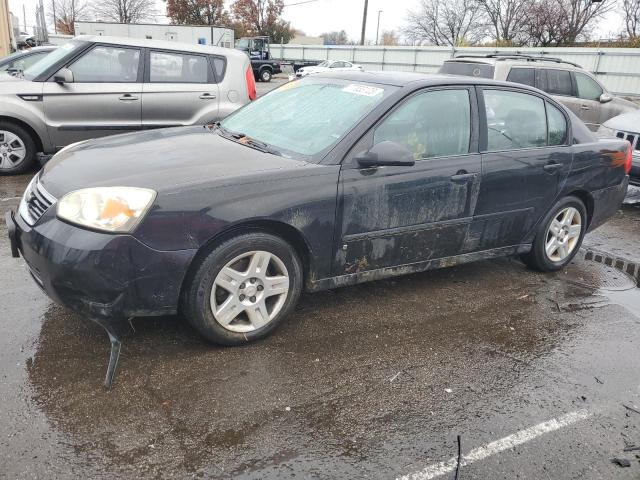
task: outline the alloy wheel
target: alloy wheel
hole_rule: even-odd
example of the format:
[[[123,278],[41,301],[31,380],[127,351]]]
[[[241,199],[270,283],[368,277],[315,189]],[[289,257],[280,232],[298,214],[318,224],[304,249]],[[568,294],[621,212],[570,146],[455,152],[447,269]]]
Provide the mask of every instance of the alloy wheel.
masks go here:
[[[238,256],[227,263],[216,276],[211,290],[210,301],[211,308],[215,319],[222,327],[230,331],[242,333],[250,332],[263,327],[274,319],[282,309],[288,296],[290,283],[289,276],[287,269],[283,261],[275,255],[266,251],[251,251]]]
[[[6,130],[0,130],[0,170],[13,169],[23,162],[26,157],[27,150],[24,141],[14,133]]]
[[[575,207],[566,207],[559,212],[551,222],[548,228],[546,236],[545,251],[548,258],[554,262],[562,262],[571,255],[577,246],[582,232],[582,218],[580,213]]]

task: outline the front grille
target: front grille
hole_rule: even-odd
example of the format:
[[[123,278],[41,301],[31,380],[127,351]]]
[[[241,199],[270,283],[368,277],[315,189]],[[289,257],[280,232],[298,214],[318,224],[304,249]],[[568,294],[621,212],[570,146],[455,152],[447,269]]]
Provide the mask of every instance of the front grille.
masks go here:
[[[637,139],[638,135],[634,133],[630,133],[622,131],[617,131],[616,133],[616,137],[621,139],[625,139],[629,141],[633,149],[638,150],[640,150],[640,142],[637,142]]]
[[[25,221],[30,225],[33,226],[56,201],[56,198],[49,194],[40,183],[39,179],[32,182],[25,192],[20,207],[20,213]]]

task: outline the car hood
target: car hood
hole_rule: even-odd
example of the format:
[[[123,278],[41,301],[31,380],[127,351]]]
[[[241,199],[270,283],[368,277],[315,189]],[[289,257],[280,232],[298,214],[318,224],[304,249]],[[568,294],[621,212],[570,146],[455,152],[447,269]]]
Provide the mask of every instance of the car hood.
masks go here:
[[[11,75],[4,71],[0,73],[0,93],[19,93],[36,90],[40,93],[42,90],[42,83],[28,81],[22,78]]]
[[[606,121],[603,125],[608,128],[616,130],[620,130],[628,132],[636,133],[640,131],[640,110],[621,114]]]
[[[224,185],[241,176],[259,178],[268,172],[296,169],[312,164],[262,152],[223,137],[206,127],[198,126],[155,130],[139,133],[126,134],[91,140],[72,145],[62,150],[46,163],[42,171],[41,181],[47,191],[57,198],[71,191],[83,188],[101,186],[133,186],[167,192],[178,190],[182,186],[199,184]]]
[[[329,70],[329,68],[325,67],[311,66],[313,67],[305,67],[302,69],[304,73],[312,73],[323,72]]]

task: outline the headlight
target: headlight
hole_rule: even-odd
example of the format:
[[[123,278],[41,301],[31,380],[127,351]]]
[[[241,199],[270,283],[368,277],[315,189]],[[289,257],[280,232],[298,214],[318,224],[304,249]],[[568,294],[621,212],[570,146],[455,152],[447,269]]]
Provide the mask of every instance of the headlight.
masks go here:
[[[99,187],[79,190],[68,193],[57,203],[57,217],[72,223],[90,228],[111,232],[130,232],[144,216],[151,205],[156,195],[155,191],[148,189],[129,187]]]

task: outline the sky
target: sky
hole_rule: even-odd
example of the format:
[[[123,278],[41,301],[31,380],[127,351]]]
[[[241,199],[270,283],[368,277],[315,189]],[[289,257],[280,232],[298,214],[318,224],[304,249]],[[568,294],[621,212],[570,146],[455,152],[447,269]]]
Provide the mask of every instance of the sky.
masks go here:
[[[350,38],[359,41],[361,30],[364,0],[285,0],[285,8],[283,16],[295,28],[303,31],[309,36],[318,36],[323,32],[345,30]],[[371,41],[375,41],[378,11],[382,10],[380,17],[380,32],[387,30],[397,30],[403,26],[407,10],[417,8],[420,0],[369,0],[366,38]],[[21,29],[23,24],[23,4],[26,9],[28,32],[33,32],[31,27],[35,22],[35,13],[36,3],[40,0],[9,0],[9,6],[12,13],[20,18]],[[598,32],[601,37],[612,36],[621,30],[622,26],[621,18],[616,14],[611,14],[599,24]],[[159,12],[164,13],[166,8],[165,3],[161,0],[156,0]],[[167,17],[157,17],[158,23],[168,23]],[[227,7],[233,0],[225,0]],[[46,9],[48,1],[44,0]]]

